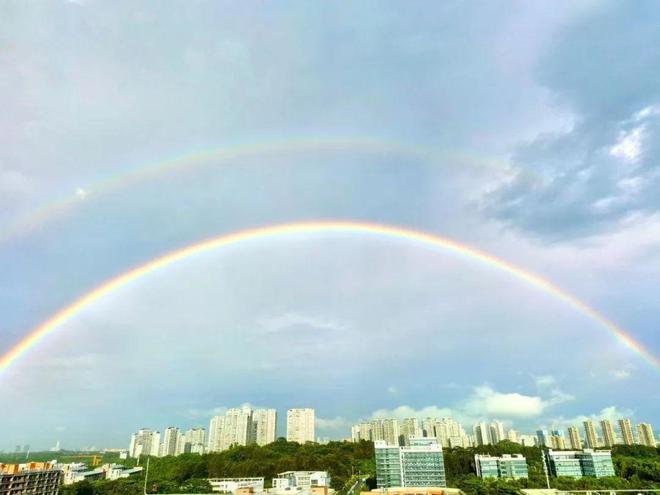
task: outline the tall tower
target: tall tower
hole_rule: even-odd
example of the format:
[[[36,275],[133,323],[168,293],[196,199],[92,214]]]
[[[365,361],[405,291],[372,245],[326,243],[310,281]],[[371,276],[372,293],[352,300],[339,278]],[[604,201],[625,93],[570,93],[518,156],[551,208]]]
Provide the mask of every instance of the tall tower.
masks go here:
[[[615,445],[615,441],[614,434],[611,421],[606,419],[600,420],[600,423],[603,436],[604,446],[611,447]]]
[[[623,442],[626,445],[634,445],[634,439],[630,420],[626,418],[627,419],[619,419],[618,422]]]
[[[568,429],[569,440],[570,448],[576,450],[580,450],[582,447],[581,440],[579,434],[578,428],[574,426],[570,426]]]
[[[276,438],[276,430],[277,414],[275,409],[258,409],[253,412],[252,419],[253,436],[252,441],[261,446],[275,442]]]
[[[593,421],[588,420],[583,422],[585,432],[586,446],[591,449],[594,449],[598,447],[597,437],[596,432]]]
[[[297,442],[301,444],[308,442],[313,442],[315,438],[315,414],[314,409],[308,408],[295,408],[287,410],[287,441],[292,442]]]
[[[641,423],[637,425],[638,440],[640,444],[645,445],[649,447],[656,447],[656,442],[652,426],[650,423]]]

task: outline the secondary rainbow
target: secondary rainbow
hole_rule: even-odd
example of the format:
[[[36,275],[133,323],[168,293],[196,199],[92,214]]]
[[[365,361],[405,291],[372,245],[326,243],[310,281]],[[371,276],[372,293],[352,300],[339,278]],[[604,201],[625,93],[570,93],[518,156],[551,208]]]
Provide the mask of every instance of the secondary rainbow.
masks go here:
[[[509,164],[502,159],[488,158],[472,153],[433,149],[427,146],[382,140],[368,137],[299,137],[291,139],[243,143],[199,150],[114,171],[111,175],[90,184],[81,184],[84,195],[71,194],[57,200],[48,202],[21,218],[0,232],[0,245],[28,233],[53,220],[79,208],[86,203],[85,197],[89,193],[89,199],[96,199],[114,192],[151,179],[191,168],[201,169],[205,167],[220,166],[234,160],[270,154],[285,153],[352,151],[375,154],[401,155],[425,162],[434,163],[458,163],[478,168],[487,168],[501,172],[509,172]]]
[[[108,294],[138,279],[174,263],[198,254],[217,249],[250,241],[301,234],[318,234],[347,233],[395,238],[421,243],[427,246],[439,248],[500,270],[528,283],[566,303],[606,329],[622,344],[639,355],[656,369],[660,369],[659,359],[633,339],[627,332],[591,307],[574,296],[542,277],[488,253],[450,239],[429,233],[396,226],[352,221],[314,221],[310,222],[290,223],[267,226],[225,234],[186,246],[153,259],[113,278],[100,285],[57,312],[48,319],[30,331],[28,335],[0,358],[0,372],[4,371],[43,339],[81,312],[87,307]]]

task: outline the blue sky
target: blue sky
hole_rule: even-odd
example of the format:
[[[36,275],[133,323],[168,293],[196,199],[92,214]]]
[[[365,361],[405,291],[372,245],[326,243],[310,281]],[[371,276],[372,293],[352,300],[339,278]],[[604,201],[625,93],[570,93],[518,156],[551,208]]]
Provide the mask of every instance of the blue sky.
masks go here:
[[[170,250],[223,233],[275,223],[331,218],[386,223],[436,233],[487,251],[549,279],[622,326],[653,354],[659,355],[657,282],[660,278],[660,72],[659,5],[654,2],[509,2],[506,8],[491,2],[322,2],[167,2],[163,3],[78,1],[4,2],[0,12],[0,233],[0,284],[0,352],[4,352],[55,311],[108,278]],[[114,292],[71,319],[0,376],[1,393],[11,406],[0,409],[1,450],[28,443],[35,447],[123,446],[135,428],[206,425],[212,412],[246,403],[280,409],[306,405],[317,409],[319,436],[345,438],[352,422],[374,416],[451,415],[467,424],[479,419],[500,419],[523,430],[572,424],[585,417],[629,417],[659,425],[658,372],[582,313],[510,276],[459,257],[408,242],[373,237],[318,234],[257,242],[193,257]],[[190,161],[185,166],[108,189],[106,180],[172,157],[251,144],[261,146],[224,160]],[[70,206],[43,218],[34,213],[64,198]]]

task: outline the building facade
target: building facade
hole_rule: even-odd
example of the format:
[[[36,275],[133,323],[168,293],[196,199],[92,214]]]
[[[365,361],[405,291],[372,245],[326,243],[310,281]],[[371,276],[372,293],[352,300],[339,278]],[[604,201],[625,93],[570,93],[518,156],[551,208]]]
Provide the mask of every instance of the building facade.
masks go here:
[[[599,477],[615,476],[615,474],[610,451],[600,450],[585,449],[581,451],[566,451],[556,452],[550,449],[545,453],[547,465],[552,475],[558,477],[565,477],[580,478],[584,476],[595,477]]]
[[[619,427],[623,444],[628,445],[634,445],[634,440],[633,433],[631,423],[629,419],[619,419],[618,422]]]
[[[287,441],[303,444],[307,442],[313,442],[315,439],[315,413],[314,409],[308,408],[295,408],[287,410]]]
[[[590,449],[594,449],[598,447],[598,441],[596,432],[594,424],[592,420],[588,420],[583,422],[585,433],[585,440],[586,446]]]
[[[254,443],[261,446],[275,442],[277,433],[277,413],[275,409],[258,409],[253,412],[252,417],[253,439]]]
[[[579,434],[578,428],[574,426],[570,426],[568,429],[569,444],[570,448],[574,450],[578,450],[582,449],[582,445],[581,440]]]
[[[378,441],[374,443],[375,448],[377,483],[378,488],[407,487],[446,487],[446,481],[442,448],[435,438],[411,437],[407,446],[389,445],[383,441]]]
[[[33,462],[35,463],[15,464],[0,464],[0,495],[57,495],[62,478],[62,471],[54,468],[53,464],[47,463]]]
[[[614,432],[611,421],[606,419],[602,419],[600,423],[602,433],[603,443],[605,447],[611,447],[615,445],[615,439]]]
[[[475,464],[477,475],[483,478],[494,478],[513,479],[528,478],[528,470],[526,458],[520,454],[510,455],[505,454],[500,457],[485,455],[477,455],[475,457]]]
[[[651,447],[656,447],[656,441],[652,426],[650,423],[641,423],[637,425],[637,431],[639,443],[646,446]]]

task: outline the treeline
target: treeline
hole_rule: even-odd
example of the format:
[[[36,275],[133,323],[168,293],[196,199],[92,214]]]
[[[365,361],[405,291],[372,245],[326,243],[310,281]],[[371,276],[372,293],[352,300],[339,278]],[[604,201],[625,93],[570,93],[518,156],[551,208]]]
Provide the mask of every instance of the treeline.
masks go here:
[[[147,490],[151,493],[208,493],[210,488],[205,478],[263,476],[267,487],[278,473],[291,470],[327,470],[332,478],[332,487],[343,493],[358,479],[358,474],[368,479],[362,490],[375,488],[375,469],[373,443],[364,441],[359,443],[333,442],[326,445],[289,443],[281,439],[274,443],[261,447],[255,445],[238,447],[222,452],[203,455],[187,454],[176,457],[151,458]],[[448,486],[460,488],[469,495],[507,495],[515,493],[522,488],[546,488],[541,449],[536,447],[525,447],[505,440],[494,446],[444,449],[444,459]],[[596,479],[551,478],[551,487],[566,490],[660,488],[660,453],[658,449],[640,446],[617,446],[612,450],[616,477]],[[529,480],[482,480],[475,475],[474,457],[477,453],[495,455],[520,453],[527,457]],[[138,495],[142,492],[144,476],[113,481],[84,482],[63,488],[62,495]],[[130,459],[129,464],[134,465],[136,461]]]

